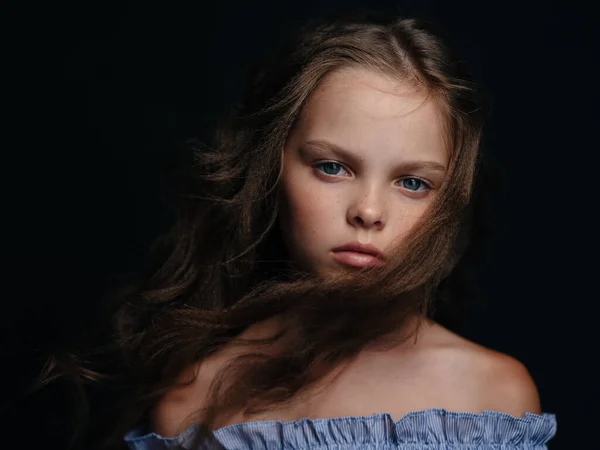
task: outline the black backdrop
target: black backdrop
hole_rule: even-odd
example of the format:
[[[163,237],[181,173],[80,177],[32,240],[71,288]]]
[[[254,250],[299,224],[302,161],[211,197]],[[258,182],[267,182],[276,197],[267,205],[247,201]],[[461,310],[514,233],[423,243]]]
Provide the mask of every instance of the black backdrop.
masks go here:
[[[24,400],[18,395],[39,367],[43,355],[55,348],[67,348],[83,339],[102,308],[101,295],[119,274],[137,266],[150,240],[165,226],[164,207],[159,203],[160,178],[173,163],[177,141],[192,136],[206,137],[213,124],[237,99],[249,63],[290,28],[307,17],[337,6],[362,2],[306,0],[301,2],[220,2],[194,5],[91,2],[7,6],[4,74],[10,75],[4,85],[5,113],[4,181],[8,207],[6,240],[7,282],[2,301],[6,384],[4,411],[12,420],[4,435],[17,435],[23,449],[47,441],[59,446],[68,409],[65,394],[43,394]],[[598,357],[595,222],[598,138],[598,15],[585,2],[400,0],[363,2],[373,7],[398,8],[399,12],[435,20],[450,33],[478,80],[492,93],[493,105],[486,136],[487,152],[502,175],[502,189],[487,201],[497,238],[487,243],[490,260],[477,269],[488,305],[470,309],[464,334],[482,344],[513,355],[526,364],[538,386],[544,411],[557,413],[559,430],[551,449],[600,448],[600,439],[592,436],[599,419],[597,361]]]

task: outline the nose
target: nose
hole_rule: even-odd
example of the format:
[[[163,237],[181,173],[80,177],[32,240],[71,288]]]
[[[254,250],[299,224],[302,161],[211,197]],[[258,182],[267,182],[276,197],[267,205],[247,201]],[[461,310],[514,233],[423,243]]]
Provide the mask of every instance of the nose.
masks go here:
[[[382,196],[373,191],[358,199],[347,211],[347,221],[353,226],[359,226],[367,229],[374,228],[380,230],[385,226],[386,220],[386,215],[384,209],[384,203],[381,199]]]

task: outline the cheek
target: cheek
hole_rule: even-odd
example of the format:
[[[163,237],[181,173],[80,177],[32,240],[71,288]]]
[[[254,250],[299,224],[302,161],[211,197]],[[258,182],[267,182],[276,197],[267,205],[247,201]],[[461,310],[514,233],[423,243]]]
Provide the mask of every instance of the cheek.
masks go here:
[[[286,180],[283,185],[283,194],[285,206],[284,211],[286,224],[292,234],[299,239],[324,234],[335,223],[339,215],[335,207],[341,202],[336,197],[322,188],[318,182],[307,177]]]
[[[391,231],[392,239],[404,239],[410,234],[426,212],[431,202],[415,203],[414,204],[403,202],[396,207],[395,219],[391,225],[392,230]]]

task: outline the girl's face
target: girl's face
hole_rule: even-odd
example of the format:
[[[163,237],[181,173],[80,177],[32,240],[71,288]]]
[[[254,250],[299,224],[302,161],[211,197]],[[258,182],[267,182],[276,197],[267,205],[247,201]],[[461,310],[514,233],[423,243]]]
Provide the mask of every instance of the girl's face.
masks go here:
[[[323,274],[328,272],[374,264],[385,264],[385,255],[392,245],[405,238],[415,223],[433,202],[443,181],[449,159],[439,112],[433,101],[425,99],[425,94],[408,85],[364,69],[346,69],[330,73],[319,86],[302,112],[302,116],[290,134],[283,151],[282,198],[279,219],[285,244],[294,262],[306,270]],[[350,243],[371,244],[383,254],[378,258],[353,251],[340,251],[335,249]]]

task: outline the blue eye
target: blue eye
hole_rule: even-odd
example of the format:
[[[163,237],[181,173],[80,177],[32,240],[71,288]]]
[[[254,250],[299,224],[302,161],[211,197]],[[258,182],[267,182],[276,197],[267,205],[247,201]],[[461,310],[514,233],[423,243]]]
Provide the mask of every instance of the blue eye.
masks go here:
[[[339,175],[339,171],[340,169],[344,170],[343,166],[341,164],[334,162],[326,162],[315,165],[314,167],[318,168],[318,170],[319,170],[327,175],[334,176]],[[323,171],[321,168],[319,167],[323,167]]]
[[[432,188],[423,181],[417,178],[409,177],[411,178],[406,178],[402,180],[401,179],[402,187],[403,187],[408,190],[417,192],[417,191],[421,190],[420,188],[424,186],[425,190],[429,190]]]

